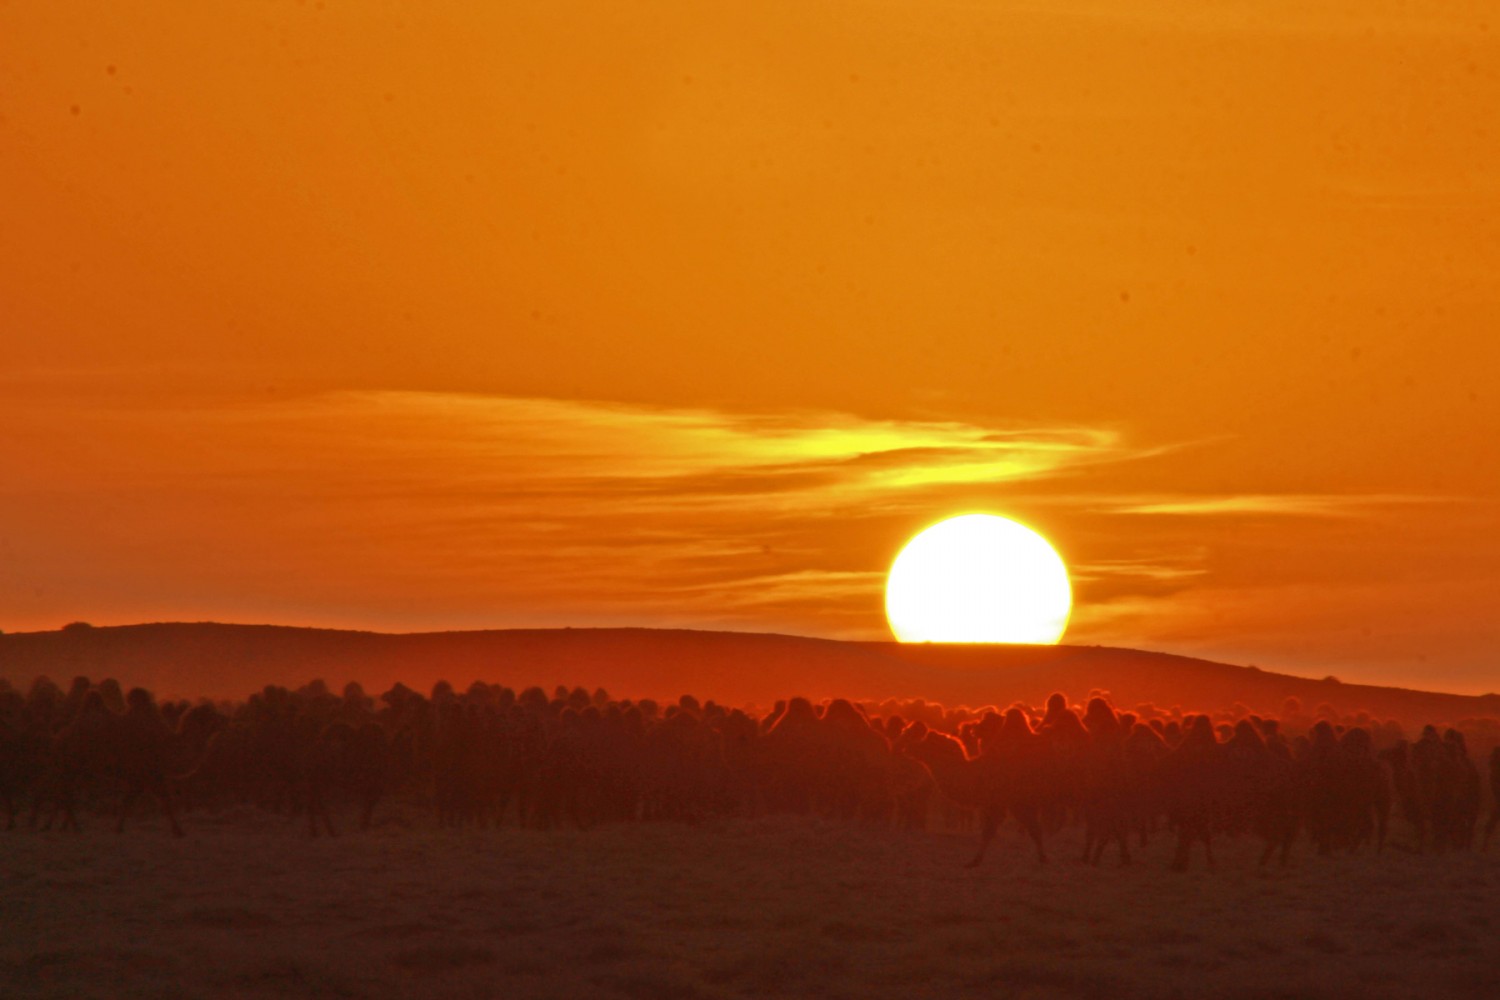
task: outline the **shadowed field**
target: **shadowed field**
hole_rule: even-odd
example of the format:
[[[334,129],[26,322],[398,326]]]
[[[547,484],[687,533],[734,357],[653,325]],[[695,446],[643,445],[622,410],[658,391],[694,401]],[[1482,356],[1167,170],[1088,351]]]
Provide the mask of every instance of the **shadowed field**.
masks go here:
[[[7,997],[635,997],[1121,997],[1492,996],[1500,954],[1500,858],[1476,854],[1303,857],[1288,870],[1258,870],[1253,838],[1220,841],[1217,870],[1168,873],[1169,838],[1159,836],[1128,869],[1077,865],[1081,834],[1070,828],[1057,837],[1054,862],[1040,866],[1009,825],[981,870],[965,871],[973,835],[897,833],[832,822],[789,818],[607,826],[592,831],[432,830],[423,814],[394,809],[370,832],[310,843],[291,819],[238,808],[196,818],[185,841],[172,841],[155,815],[121,837],[88,823],[83,836],[16,832],[0,836],[0,992]]]

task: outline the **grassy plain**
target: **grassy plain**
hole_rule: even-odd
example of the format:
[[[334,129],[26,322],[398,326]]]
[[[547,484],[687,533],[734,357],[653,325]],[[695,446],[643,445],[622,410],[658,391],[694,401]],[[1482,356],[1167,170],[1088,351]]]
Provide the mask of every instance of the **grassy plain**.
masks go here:
[[[1129,868],[1080,866],[1076,833],[1060,834],[1052,863],[1039,866],[1010,827],[982,869],[964,870],[973,837],[959,832],[904,834],[812,820],[779,819],[607,827],[591,831],[437,830],[425,814],[396,807],[370,832],[311,841],[288,819],[239,809],[187,817],[188,838],[173,842],[153,815],[118,837],[103,817],[86,817],[82,836],[17,829],[0,837],[0,993],[8,997],[490,997],[713,998],[773,996],[845,998],[1010,997],[1493,997],[1500,960],[1500,855],[1311,857],[1303,845],[1289,870],[1257,870],[1250,841],[1221,843],[1215,871],[1167,872],[1168,842],[1158,837]]]

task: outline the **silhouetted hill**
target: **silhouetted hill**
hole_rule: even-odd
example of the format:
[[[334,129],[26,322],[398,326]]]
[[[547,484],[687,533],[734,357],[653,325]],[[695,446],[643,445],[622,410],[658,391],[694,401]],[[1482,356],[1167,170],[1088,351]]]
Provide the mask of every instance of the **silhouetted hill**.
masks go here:
[[[401,634],[217,623],[164,623],[0,635],[0,676],[21,687],[43,673],[64,684],[78,673],[98,679],[110,676],[172,696],[243,697],[269,683],[297,686],[319,677],[336,688],[354,679],[376,692],[399,680],[422,691],[441,678],[461,688],[476,679],[512,685],[603,687],[617,697],[673,698],[685,692],[735,705],[770,703],[791,694],[863,698],[918,697],[947,704],[1006,705],[1017,699],[1036,704],[1057,689],[1080,701],[1092,689],[1108,690],[1122,708],[1150,701],[1162,707],[1215,710],[1242,703],[1257,711],[1279,714],[1286,697],[1298,697],[1309,711],[1326,702],[1347,713],[1365,709],[1375,717],[1420,722],[1500,715],[1500,695],[1477,697],[1320,681],[1181,656],[1120,648],[1068,646],[912,645],[889,642],[847,642],[773,634],[646,629],[537,629]]]

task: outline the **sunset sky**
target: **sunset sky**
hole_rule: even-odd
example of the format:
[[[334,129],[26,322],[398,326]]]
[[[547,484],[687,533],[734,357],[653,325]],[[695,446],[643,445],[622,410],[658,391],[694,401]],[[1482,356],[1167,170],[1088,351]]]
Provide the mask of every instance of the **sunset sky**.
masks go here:
[[[1307,674],[1478,693],[1500,685],[1500,16],[1489,3],[916,0],[271,2],[0,1],[0,629],[204,619],[398,630],[631,623],[884,639],[883,574],[908,536],[946,515],[983,510],[1015,516],[1047,534],[1073,570],[1077,604],[1066,641],[1162,649]]]

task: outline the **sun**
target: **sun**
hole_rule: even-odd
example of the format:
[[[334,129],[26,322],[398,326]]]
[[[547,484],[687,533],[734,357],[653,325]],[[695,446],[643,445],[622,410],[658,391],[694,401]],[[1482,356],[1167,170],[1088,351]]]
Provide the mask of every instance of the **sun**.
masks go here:
[[[968,514],[943,520],[914,536],[896,557],[887,579],[886,612],[892,631],[901,642],[1056,643],[1066,630],[1073,599],[1067,567],[1043,535],[1013,520],[992,514]]]

